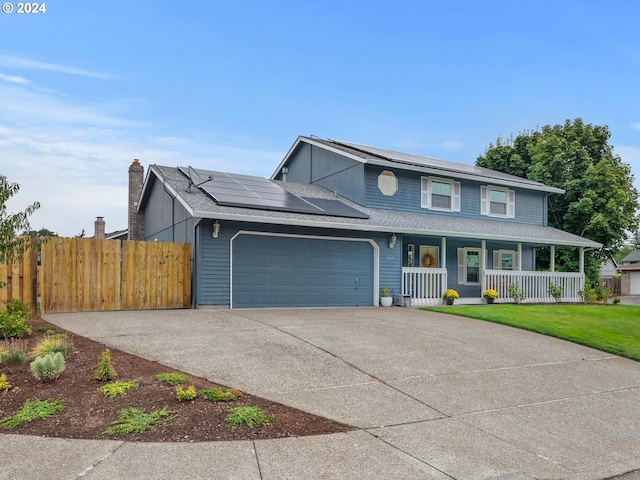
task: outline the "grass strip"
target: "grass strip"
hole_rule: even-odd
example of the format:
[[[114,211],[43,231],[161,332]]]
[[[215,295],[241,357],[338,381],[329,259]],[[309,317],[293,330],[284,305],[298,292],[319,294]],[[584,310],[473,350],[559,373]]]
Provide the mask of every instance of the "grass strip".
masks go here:
[[[469,305],[438,307],[421,307],[422,310],[434,311],[483,320],[528,330],[562,339],[635,360],[640,361],[640,307],[629,305],[566,305],[562,304],[534,305],[496,304],[492,305]]]

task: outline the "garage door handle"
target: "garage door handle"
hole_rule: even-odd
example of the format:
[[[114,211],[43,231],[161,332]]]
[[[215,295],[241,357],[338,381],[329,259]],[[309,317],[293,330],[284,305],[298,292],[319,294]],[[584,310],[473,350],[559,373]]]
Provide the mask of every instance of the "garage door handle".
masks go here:
[[[359,277],[355,277],[356,288],[360,287],[359,286]]]

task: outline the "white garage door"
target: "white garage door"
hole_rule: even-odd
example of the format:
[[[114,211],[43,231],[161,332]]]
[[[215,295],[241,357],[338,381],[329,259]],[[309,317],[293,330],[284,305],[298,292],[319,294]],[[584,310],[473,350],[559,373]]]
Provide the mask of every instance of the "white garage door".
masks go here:
[[[630,294],[633,295],[640,295],[640,271],[634,271],[630,272]]]

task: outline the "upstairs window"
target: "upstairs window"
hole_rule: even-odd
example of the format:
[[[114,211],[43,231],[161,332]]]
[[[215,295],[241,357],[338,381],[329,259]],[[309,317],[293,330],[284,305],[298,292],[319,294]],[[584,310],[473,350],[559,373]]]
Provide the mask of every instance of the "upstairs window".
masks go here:
[[[515,218],[515,191],[504,188],[485,186],[481,186],[481,214],[484,215],[503,218]]]
[[[460,211],[460,183],[452,180],[432,177],[422,177],[421,182],[421,207],[433,210],[442,211],[450,211],[455,212]]]

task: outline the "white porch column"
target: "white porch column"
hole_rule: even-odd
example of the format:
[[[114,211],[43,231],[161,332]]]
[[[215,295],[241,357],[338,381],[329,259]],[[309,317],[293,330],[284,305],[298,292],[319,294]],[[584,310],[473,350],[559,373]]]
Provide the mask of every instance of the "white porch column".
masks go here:
[[[518,243],[517,246],[518,263],[518,267],[517,270],[520,271],[522,270],[522,266],[521,268],[522,262],[522,243]]]
[[[579,273],[584,274],[584,247],[579,247]]]
[[[550,270],[551,272],[555,272],[555,245],[551,245],[550,248]]]
[[[479,270],[480,278],[481,294],[485,291],[486,287],[485,269],[486,265],[486,240],[482,240],[481,243],[480,261]]]
[[[441,268],[447,268],[446,261],[447,256],[446,253],[446,237],[443,236],[441,240],[441,249],[440,254],[441,258],[440,265]],[[441,292],[444,292],[447,288],[447,279],[448,275],[443,275],[441,282]]]

